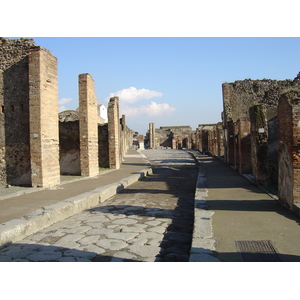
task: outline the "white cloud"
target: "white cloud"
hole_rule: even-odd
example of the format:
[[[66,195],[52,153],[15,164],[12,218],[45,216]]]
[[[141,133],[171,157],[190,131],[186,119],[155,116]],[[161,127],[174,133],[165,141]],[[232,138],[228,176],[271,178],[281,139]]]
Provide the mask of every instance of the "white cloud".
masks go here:
[[[67,108],[63,105],[66,104],[72,101],[72,98],[61,98],[58,102],[58,111],[61,112],[67,110]]]
[[[146,115],[150,117],[157,117],[170,114],[176,110],[176,108],[172,107],[167,103],[163,103],[161,104],[151,101],[151,103],[150,104],[137,107],[131,107],[127,105],[122,108],[122,114],[124,114],[127,116],[135,116]]]
[[[59,105],[63,105],[68,103],[72,101],[72,98],[61,98],[58,102]]]
[[[144,89],[138,89],[134,87],[130,87],[126,89],[123,89],[114,93],[111,93],[107,99],[106,98],[107,102],[111,97],[118,96],[120,100],[120,102],[127,103],[133,103],[137,102],[141,100],[148,100],[154,97],[162,97],[163,93],[152,90]]]

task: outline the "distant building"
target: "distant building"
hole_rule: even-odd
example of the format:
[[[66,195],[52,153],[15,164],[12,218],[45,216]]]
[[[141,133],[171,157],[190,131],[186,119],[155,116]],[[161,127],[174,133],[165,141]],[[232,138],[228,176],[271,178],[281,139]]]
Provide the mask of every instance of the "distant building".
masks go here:
[[[98,106],[97,104],[97,115],[101,117],[104,121],[104,123],[107,123],[108,121],[107,113],[107,109],[103,104],[99,104]]]

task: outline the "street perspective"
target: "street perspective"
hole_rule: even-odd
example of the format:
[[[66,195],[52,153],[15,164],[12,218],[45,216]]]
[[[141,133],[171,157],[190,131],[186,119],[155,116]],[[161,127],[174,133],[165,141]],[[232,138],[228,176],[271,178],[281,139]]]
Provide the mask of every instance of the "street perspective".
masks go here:
[[[293,69],[293,77],[286,80],[274,75],[277,79],[247,79],[231,80],[236,74],[220,68],[220,74],[207,77],[217,79],[216,86],[221,96],[219,108],[209,97],[196,99],[190,94],[181,99],[183,93],[176,78],[183,75],[182,83],[193,82],[200,69],[195,56],[204,43],[212,52],[216,49],[233,49],[232,42],[246,49],[253,44],[269,47],[280,57],[281,51],[273,50],[281,43],[281,39],[230,39],[230,46],[226,39],[178,38],[163,39],[51,38],[0,38],[0,262],[92,262],[96,263],[121,262],[183,262],[191,264],[220,262],[300,262],[300,72]],[[199,93],[215,83],[201,77],[193,88],[183,87],[185,93]],[[173,63],[186,47],[190,52],[184,58],[183,69],[174,72]],[[299,54],[300,39],[287,39],[295,48]],[[120,52],[112,49],[121,42],[124,65],[119,60]],[[249,74],[266,74],[250,72],[251,63],[264,62],[264,56],[249,62]],[[147,59],[143,70],[138,69],[139,61],[144,54]],[[147,89],[144,77],[153,80],[149,85],[158,89]],[[78,61],[78,68],[72,68],[75,56]],[[72,55],[66,56],[68,47],[72,47]],[[156,63],[160,66],[159,72],[153,70]],[[87,51],[84,56],[78,56],[83,50]],[[114,71],[115,63],[121,69]],[[70,83],[75,77],[75,87]],[[177,86],[179,92],[171,93]],[[165,78],[157,78],[163,72]],[[208,69],[203,58],[202,65]],[[93,74],[85,73],[90,68]],[[74,74],[78,70],[83,73]]]

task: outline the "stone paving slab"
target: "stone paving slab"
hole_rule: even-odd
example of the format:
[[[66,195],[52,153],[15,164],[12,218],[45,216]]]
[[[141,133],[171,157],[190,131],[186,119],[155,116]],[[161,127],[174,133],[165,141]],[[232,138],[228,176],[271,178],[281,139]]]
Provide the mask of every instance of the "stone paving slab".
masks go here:
[[[143,180],[129,186],[110,198],[56,223],[0,249],[0,261],[12,261],[16,260],[29,261],[89,261],[100,262],[143,261],[147,262],[162,261],[188,261],[189,257],[192,237],[193,219],[194,192],[198,171],[193,159],[188,153],[180,151],[179,156],[183,163],[172,163],[172,153],[164,157],[164,168],[156,167],[155,174],[147,176]],[[176,227],[181,229],[176,238]],[[184,224],[188,225],[181,228],[178,224]]]

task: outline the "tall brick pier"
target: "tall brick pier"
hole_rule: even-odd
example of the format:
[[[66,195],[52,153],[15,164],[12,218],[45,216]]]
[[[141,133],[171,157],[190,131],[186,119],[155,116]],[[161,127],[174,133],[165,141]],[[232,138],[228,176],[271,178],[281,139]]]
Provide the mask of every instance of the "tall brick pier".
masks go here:
[[[29,58],[29,101],[30,141],[31,171],[32,187],[49,187],[54,186],[60,183],[59,148],[58,110],[58,90],[57,67],[57,58],[52,55],[49,51],[41,47],[35,47],[30,51]]]
[[[111,97],[108,106],[108,129],[109,151],[109,168],[115,169],[119,169],[120,167],[120,129],[119,108],[119,98],[117,97]]]
[[[80,138],[80,154],[81,176],[95,176],[99,174],[98,163],[98,136],[97,113],[97,102],[94,84],[94,80],[90,74],[85,73],[79,75],[79,116]]]

